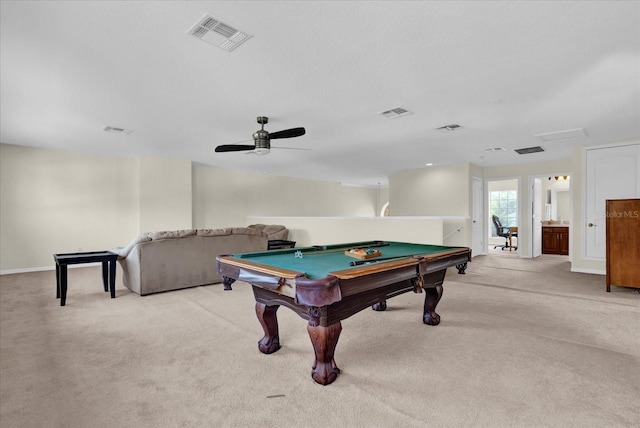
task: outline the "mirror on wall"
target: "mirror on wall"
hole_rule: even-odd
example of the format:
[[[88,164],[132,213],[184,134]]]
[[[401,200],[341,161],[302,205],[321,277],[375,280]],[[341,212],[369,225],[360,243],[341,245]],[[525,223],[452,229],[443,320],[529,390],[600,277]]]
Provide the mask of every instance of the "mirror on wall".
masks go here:
[[[557,177],[551,177],[547,180],[543,180],[544,191],[543,195],[546,195],[544,219],[546,221],[551,221],[568,222],[571,216],[570,205],[571,194],[570,191],[570,176],[559,176]]]

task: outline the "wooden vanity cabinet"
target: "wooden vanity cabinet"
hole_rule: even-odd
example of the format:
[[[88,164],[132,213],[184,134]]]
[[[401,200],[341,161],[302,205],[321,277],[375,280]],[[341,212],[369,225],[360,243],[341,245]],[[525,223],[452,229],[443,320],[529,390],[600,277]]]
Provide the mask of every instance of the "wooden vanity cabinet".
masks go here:
[[[548,254],[569,255],[569,228],[566,226],[542,226],[542,254]]]

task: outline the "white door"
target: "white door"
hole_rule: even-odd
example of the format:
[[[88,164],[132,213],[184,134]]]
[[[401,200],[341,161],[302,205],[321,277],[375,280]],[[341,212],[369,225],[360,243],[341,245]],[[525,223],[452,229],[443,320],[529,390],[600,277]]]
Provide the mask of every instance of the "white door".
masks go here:
[[[486,249],[484,245],[484,201],[483,180],[477,177],[473,177],[472,182],[473,191],[472,222],[472,255],[486,254]]]
[[[541,254],[542,226],[541,220],[543,220],[542,215],[543,212],[542,207],[543,202],[542,199],[542,184],[541,179],[535,178],[533,182],[532,209],[532,258],[539,257]]]
[[[583,228],[585,247],[585,259],[605,259],[606,249],[606,237],[605,224],[606,216],[605,199],[640,198],[640,144],[627,145],[586,150],[585,185],[585,207]]]

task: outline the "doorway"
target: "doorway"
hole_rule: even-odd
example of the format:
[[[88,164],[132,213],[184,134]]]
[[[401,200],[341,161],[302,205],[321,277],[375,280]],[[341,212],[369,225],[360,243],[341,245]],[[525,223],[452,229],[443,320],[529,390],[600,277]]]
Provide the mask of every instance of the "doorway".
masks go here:
[[[530,177],[532,217],[531,231],[532,235],[531,244],[531,254],[534,259],[542,254],[569,255],[569,241],[571,225],[572,209],[571,177],[569,173],[559,173],[561,174]]]
[[[518,241],[519,213],[520,200],[519,193],[519,178],[509,179],[487,180],[487,189],[488,207],[486,221],[487,219],[488,241],[487,254],[495,254],[504,253],[517,254]],[[494,224],[494,215],[498,220]]]

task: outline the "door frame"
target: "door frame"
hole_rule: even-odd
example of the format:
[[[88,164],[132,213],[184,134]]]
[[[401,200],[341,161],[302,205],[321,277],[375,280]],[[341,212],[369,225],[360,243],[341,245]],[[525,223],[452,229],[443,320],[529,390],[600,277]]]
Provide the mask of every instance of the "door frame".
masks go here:
[[[563,176],[573,177],[573,172],[559,172],[544,174],[537,174],[528,176],[529,195],[528,206],[533,208],[534,198],[534,194],[533,183],[535,179],[539,179],[544,180],[550,177]],[[571,238],[573,223],[573,183],[571,179],[569,181],[569,199],[570,203],[569,230],[569,235]],[[529,221],[530,225],[530,238],[529,243],[530,253],[529,257],[533,257],[534,232],[533,223]],[[571,262],[573,253],[572,242],[572,238],[569,241],[569,259]],[[540,196],[544,199],[544,194]]]
[[[517,198],[517,212],[518,236],[517,240],[518,248],[515,253],[517,254],[519,258],[522,258],[521,243],[521,236],[530,236],[526,229],[523,230],[521,219],[521,215],[523,203],[522,178],[521,176],[512,176],[510,177],[500,177],[486,178],[484,185],[485,215],[486,213],[485,224],[485,246],[487,254],[491,254],[488,250],[491,231],[493,230],[493,224],[491,223],[490,200],[489,188],[491,182],[506,181],[511,181],[515,180],[517,183],[516,188],[518,197]]]

